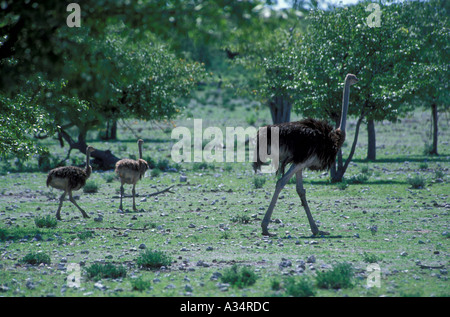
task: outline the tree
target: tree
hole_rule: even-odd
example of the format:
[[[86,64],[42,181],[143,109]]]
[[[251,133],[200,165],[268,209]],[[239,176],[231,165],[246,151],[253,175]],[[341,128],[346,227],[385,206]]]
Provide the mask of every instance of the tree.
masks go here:
[[[295,110],[306,116],[323,118],[332,121],[337,128],[340,118],[342,82],[347,73],[356,74],[361,81],[353,87],[349,115],[357,117],[356,131],[350,152],[344,164],[341,151],[338,156],[336,169],[332,168],[331,175],[333,181],[341,181],[355,150],[360,126],[364,119],[397,121],[398,117],[410,110],[410,103],[404,102],[411,99],[413,88],[411,84],[404,80],[405,74],[410,74],[410,70],[413,65],[414,49],[408,37],[408,25],[402,24],[403,20],[399,19],[406,4],[393,4],[381,7],[382,19],[379,27],[371,27],[365,22],[368,15],[366,11],[367,1],[354,6],[339,8],[329,11],[313,10],[307,19],[310,24],[302,40],[302,62],[298,63],[300,67],[294,80],[297,85]]]
[[[438,155],[438,112],[443,111],[447,108],[450,101],[449,89],[448,85],[450,78],[448,61],[450,60],[449,52],[450,34],[450,29],[448,13],[448,3],[440,0],[431,0],[433,1],[423,2],[415,1],[406,8],[403,18],[406,23],[410,24],[411,40],[416,48],[415,64],[411,71],[412,75],[410,78],[414,87],[415,97],[415,101],[431,109],[432,127],[432,140],[429,154]]]

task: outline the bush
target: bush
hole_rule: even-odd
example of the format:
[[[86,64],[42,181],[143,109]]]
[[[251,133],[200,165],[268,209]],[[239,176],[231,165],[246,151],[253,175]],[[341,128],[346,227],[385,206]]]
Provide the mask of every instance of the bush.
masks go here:
[[[284,287],[287,295],[297,297],[306,297],[315,296],[315,292],[314,287],[312,281],[308,278],[304,276],[299,280],[297,280],[293,277],[288,277],[284,282]]]
[[[244,266],[240,268],[235,264],[230,268],[225,270],[224,274],[222,275],[221,279],[224,283],[228,283],[233,286],[240,288],[244,288],[244,287],[253,285],[256,281],[258,277],[254,272],[254,271],[249,268]]]
[[[151,284],[150,281],[148,281],[141,278],[143,277],[139,277],[135,279],[132,279],[131,282],[132,290],[139,291],[141,292],[150,288]]]
[[[83,188],[83,192],[86,193],[97,193],[99,188],[100,187],[96,181],[92,180],[88,180]]]
[[[231,219],[232,222],[238,222],[236,223],[246,224],[250,223],[250,219],[251,220],[249,216],[245,215],[241,216],[242,215],[236,215],[238,216],[233,216]]]
[[[50,256],[44,253],[35,253],[31,252],[33,253],[29,253],[18,262],[23,263],[34,265],[38,265],[42,263],[45,264],[50,264],[51,262]]]
[[[257,190],[258,189],[263,187],[266,181],[266,179],[264,177],[260,176],[255,176],[253,180],[254,186]]]
[[[423,176],[419,175],[415,175],[414,177],[411,177],[407,179],[408,184],[414,189],[421,189],[425,187],[425,179]]]
[[[87,240],[88,238],[92,238],[93,236],[93,232],[91,231],[83,231],[85,232],[81,232],[77,234],[77,237],[81,240]]]
[[[362,184],[366,182],[369,178],[369,175],[366,173],[361,173],[351,176],[349,180],[348,179],[348,183],[353,184]]]
[[[150,173],[151,175],[151,177],[156,177],[160,176],[162,172],[161,171],[159,168],[156,168],[152,169]]]
[[[147,250],[145,252],[141,253],[136,262],[138,266],[144,269],[158,269],[162,266],[170,266],[172,262],[171,258],[165,253],[161,251],[157,251]]]
[[[363,253],[363,258],[364,262],[369,263],[375,263],[380,261],[380,258],[373,254],[370,254],[366,252]]]
[[[99,263],[95,263],[90,266],[91,267],[86,268],[87,275],[89,279],[98,280],[102,279],[103,278],[114,278],[126,277],[126,268],[120,265],[121,266],[115,266],[114,264],[110,263],[104,263],[106,264]]]
[[[44,217],[38,217],[40,216],[35,217],[34,220],[36,227],[41,228],[54,228],[57,226],[57,222],[56,218],[50,215],[48,215]]]
[[[353,286],[352,284],[353,270],[351,264],[347,263],[340,263],[333,267],[333,269],[329,271],[317,272],[316,281],[318,288],[331,289],[349,288]]]

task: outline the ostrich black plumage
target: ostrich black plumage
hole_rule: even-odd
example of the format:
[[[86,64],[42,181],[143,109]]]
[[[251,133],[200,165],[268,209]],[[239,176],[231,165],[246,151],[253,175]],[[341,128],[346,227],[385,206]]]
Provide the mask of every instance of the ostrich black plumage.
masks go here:
[[[267,142],[267,149],[271,148],[271,135],[272,127],[278,129],[278,144],[272,144],[272,151],[274,146],[278,146],[278,163],[277,172],[283,176],[277,181],[275,190],[270,204],[261,225],[263,235],[271,235],[268,230],[268,225],[279,194],[292,176],[296,174],[296,189],[306,213],[313,235],[325,235],[330,233],[319,230],[311,214],[306,198],[306,192],[303,186],[302,173],[303,169],[307,168],[313,170],[328,170],[335,161],[336,156],[345,139],[345,130],[349,99],[350,86],[358,82],[357,76],[351,74],[347,74],[344,84],[343,101],[341,119],[339,128],[335,129],[324,121],[313,119],[306,119],[296,122],[290,122],[267,126],[266,129],[258,131],[256,149],[256,161],[252,164],[255,172],[264,164],[264,160],[260,155],[259,150],[260,142]],[[285,167],[290,164],[289,169],[285,173]]]

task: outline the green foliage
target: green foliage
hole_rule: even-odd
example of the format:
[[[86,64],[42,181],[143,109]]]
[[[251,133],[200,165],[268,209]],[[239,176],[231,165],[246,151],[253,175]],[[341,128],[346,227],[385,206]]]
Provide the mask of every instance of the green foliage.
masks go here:
[[[49,215],[41,217],[37,215],[34,219],[34,220],[36,227],[41,228],[55,228],[57,225],[57,221],[55,217],[50,215]]]
[[[417,174],[411,177],[408,177],[407,181],[410,186],[411,184],[411,188],[416,189],[422,189],[425,187],[426,183],[425,178],[421,175]]]
[[[141,268],[149,270],[152,269],[158,269],[162,266],[170,266],[172,262],[172,261],[171,257],[164,252],[162,251],[157,251],[147,250],[142,253],[139,256],[136,261],[137,266]]]
[[[294,277],[289,277],[284,280],[284,286],[286,294],[290,296],[297,297],[310,297],[315,296],[316,293],[313,282],[307,277],[303,276],[299,279],[298,279]]]
[[[162,171],[158,168],[153,168],[155,169],[152,169],[150,173],[151,175],[151,177],[159,177],[161,175]]]
[[[253,178],[253,182],[255,189],[258,189],[263,187],[266,181],[266,178],[262,176],[256,176]]]
[[[10,228],[12,227],[8,228],[0,228],[0,241],[9,241],[7,240],[16,241],[22,239],[29,239],[29,237],[38,235],[43,233],[39,230],[35,228],[21,227],[16,227]]]
[[[381,259],[380,257],[374,254],[369,253],[365,252],[363,254],[363,258],[364,262],[369,263],[376,263],[380,261]]]
[[[86,240],[92,238],[94,235],[93,231],[89,231],[87,230],[79,233],[77,233],[77,237],[81,240]]]
[[[132,279],[131,282],[132,290],[141,292],[149,289],[151,285],[151,282],[147,280],[145,280],[141,277],[137,277],[139,278]]]
[[[45,264],[50,264],[51,262],[50,256],[49,256],[46,254],[41,252],[35,253],[36,252],[31,252],[24,256],[19,262],[22,263],[34,265],[38,265],[42,263]]]
[[[115,265],[111,263],[95,263],[85,269],[89,279],[98,280],[105,278],[110,278],[115,279],[123,277],[126,277],[127,272],[125,267],[121,265]]]
[[[97,181],[93,180],[87,180],[85,185],[83,188],[83,192],[86,193],[97,193],[100,187],[99,183]]]
[[[237,216],[233,216],[231,219],[232,222],[236,222],[242,224],[246,224],[250,223],[250,217],[246,215],[235,215]]]
[[[332,289],[349,288],[353,287],[352,281],[353,275],[353,269],[350,263],[340,263],[336,265],[331,270],[327,271],[318,271],[316,278],[316,283],[319,288]]]
[[[222,282],[227,283],[238,288],[242,288],[253,285],[256,281],[258,277],[255,272],[251,269],[245,266],[239,267],[236,263],[230,268],[226,269],[221,277]]]

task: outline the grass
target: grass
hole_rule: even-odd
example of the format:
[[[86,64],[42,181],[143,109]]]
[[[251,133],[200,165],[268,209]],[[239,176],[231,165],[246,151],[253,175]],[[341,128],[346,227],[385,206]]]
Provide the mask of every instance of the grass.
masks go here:
[[[225,270],[221,278],[224,283],[228,283],[234,287],[242,288],[250,286],[254,284],[258,278],[258,277],[252,269],[245,266],[240,267],[236,263],[232,267]]]
[[[21,263],[33,265],[46,264],[50,264],[51,262],[50,256],[44,253],[38,253],[33,252],[26,254],[19,262]]]
[[[330,289],[334,289],[349,288],[353,287],[352,281],[353,275],[353,269],[350,263],[340,263],[335,265],[332,270],[325,271],[321,271],[317,272],[316,279],[316,283],[319,288]]]
[[[57,225],[57,221],[55,217],[51,215],[48,215],[43,217],[39,216],[35,217],[34,221],[37,228],[55,228]]]
[[[136,261],[137,266],[143,269],[158,269],[162,267],[162,266],[166,267],[171,265],[172,261],[171,257],[164,252],[162,251],[157,251],[147,250],[142,253],[141,253]]]
[[[295,176],[282,190],[272,215],[269,230],[276,237],[262,237],[260,225],[271,199],[277,178],[273,174],[256,175],[263,180],[260,188],[255,188],[253,169],[248,162],[193,162],[174,165],[170,158],[171,133],[145,122],[131,121],[127,124],[145,140],[144,158],[151,158],[153,167],[167,159],[170,167],[154,178],[145,175],[136,185],[137,211],[118,212],[119,202],[117,189],[120,185],[113,171],[99,171],[94,165],[91,179],[98,184],[98,192],[84,194],[81,190],[73,193],[77,202],[91,217],[84,219],[77,208],[66,199],[61,210],[62,221],[58,221],[56,227],[37,227],[34,219],[48,217],[50,222],[59,204],[59,191],[52,191],[45,186],[46,173],[39,170],[36,157],[22,163],[1,159],[0,164],[0,285],[4,285],[1,296],[155,296],[196,297],[335,296],[368,297],[387,296],[450,296],[447,267],[449,233],[448,224],[449,207],[450,135],[441,119],[440,156],[427,156],[422,153],[426,131],[420,128],[428,117],[428,113],[417,113],[400,124],[387,122],[377,125],[377,161],[366,162],[367,131],[362,127],[354,159],[350,164],[343,183],[330,184],[328,174],[305,170],[303,174],[306,194],[311,212],[321,230],[331,232],[329,236],[313,237],[304,211],[295,189]],[[244,105],[236,103],[234,111],[210,106],[187,108],[198,118],[204,118],[203,126],[246,126],[246,116],[251,114]],[[87,140],[96,147],[109,150],[119,157],[130,157],[129,150],[136,153],[136,137],[129,129],[118,125],[119,142],[101,142],[94,132]],[[103,288],[96,287],[96,278],[89,279],[85,269],[107,262],[127,273],[123,277],[100,278]],[[352,287],[333,286],[343,274],[334,279],[322,275],[335,269],[335,263],[350,263],[353,270],[350,281]],[[257,276],[253,284],[239,287],[221,279],[235,264],[237,269],[232,275],[237,281],[242,268],[246,268]],[[64,270],[72,263],[81,265],[81,287],[64,291],[69,273]],[[381,287],[367,288],[368,267],[371,263],[379,265],[381,270]],[[67,151],[51,139],[42,141],[50,146],[51,162],[63,161]],[[20,262],[29,253],[49,255],[50,264],[32,265]],[[416,190],[407,181],[415,175],[423,176],[425,186]],[[270,112],[260,111],[255,124],[270,123]],[[83,163],[86,156],[73,150],[69,162]],[[131,186],[126,186],[123,206],[131,206]],[[177,120],[176,125],[192,128],[192,121],[182,117]],[[169,261],[160,261],[155,254],[140,255],[161,250]],[[350,119],[347,140],[352,140],[355,122]],[[149,195],[173,185],[171,191],[155,196]],[[343,146],[344,160],[351,146],[349,141]],[[288,259],[292,265],[280,268],[281,259]],[[187,175],[187,182],[180,182],[179,172]],[[316,278],[318,274],[326,286],[319,287]],[[368,179],[353,182],[359,175],[367,175]],[[26,287],[27,280],[33,280],[34,288]],[[421,265],[441,268],[423,269]],[[307,262],[313,254],[316,262]],[[171,172],[170,168],[175,166],[178,172]]]
[[[84,269],[86,270],[86,274],[88,278],[97,281],[104,278],[109,278],[113,279],[122,278],[126,277],[127,271],[125,267],[121,265],[115,265],[111,263],[95,263]]]

